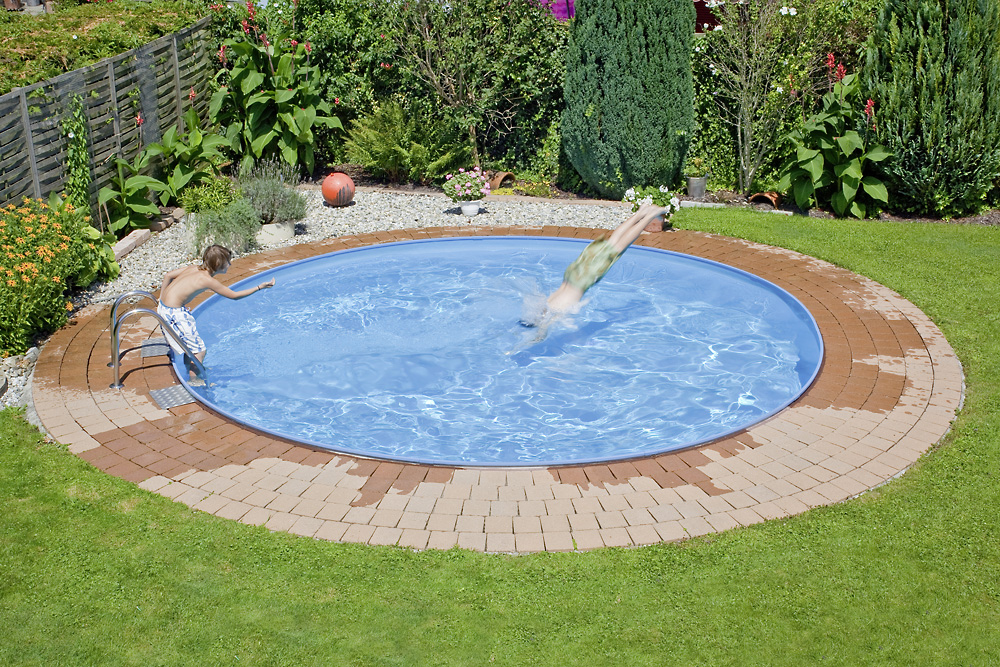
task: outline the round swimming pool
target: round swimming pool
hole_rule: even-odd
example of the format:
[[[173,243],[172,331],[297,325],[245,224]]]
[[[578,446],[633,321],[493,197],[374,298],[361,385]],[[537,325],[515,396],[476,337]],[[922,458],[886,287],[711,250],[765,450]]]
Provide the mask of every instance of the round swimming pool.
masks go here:
[[[582,240],[538,237],[469,237],[383,244],[333,253],[268,270],[234,286],[237,290],[275,277],[276,286],[236,302],[214,295],[194,310],[199,330],[207,345],[208,387],[188,387],[207,407],[260,431],[337,452],[402,461],[459,466],[534,466],[587,463],[632,458],[677,450],[726,436],[767,418],[793,402],[815,378],[822,360],[822,342],[816,323],[805,307],[787,292],[756,276],[712,261],[634,245],[589,293],[580,314],[549,329],[545,338],[518,322],[560,283],[563,270],[586,246]],[[188,377],[175,358],[178,376]]]

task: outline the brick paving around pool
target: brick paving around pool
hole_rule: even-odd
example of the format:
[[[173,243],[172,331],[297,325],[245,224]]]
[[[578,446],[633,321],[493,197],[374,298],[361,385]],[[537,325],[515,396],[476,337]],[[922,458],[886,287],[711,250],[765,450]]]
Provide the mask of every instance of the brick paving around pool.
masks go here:
[[[731,529],[794,514],[854,497],[902,473],[946,434],[964,395],[962,367],[941,332],[917,307],[886,287],[833,265],[790,251],[689,230],[645,234],[637,243],[711,259],[754,273],[790,291],[812,312],[824,337],[825,355],[818,378],[804,395],[778,415],[732,436],[684,451],[608,464],[542,468],[457,468],[395,463],[340,455],[278,439],[229,421],[195,403],[161,411],[148,392],[178,383],[165,357],[141,357],[138,348],[144,340],[161,336],[152,318],[137,315],[126,322],[122,344],[124,389],[111,389],[109,307],[88,306],[45,344],[33,376],[33,401],[47,432],[97,468],[191,507],[232,520],[326,540],[427,549],[458,547],[490,552],[534,552],[646,545]],[[534,235],[595,238],[600,230],[564,227],[457,227],[373,233],[265,252],[237,260],[224,280],[232,283],[264,269],[336,250],[401,240],[468,235]]]

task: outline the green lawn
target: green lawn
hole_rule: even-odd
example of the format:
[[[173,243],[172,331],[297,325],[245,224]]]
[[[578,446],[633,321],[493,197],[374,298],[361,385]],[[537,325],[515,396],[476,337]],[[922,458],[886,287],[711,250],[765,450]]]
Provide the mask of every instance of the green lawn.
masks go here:
[[[681,543],[639,549],[507,557],[458,551],[413,553],[405,550],[325,543],[254,528],[202,514],[98,472],[57,445],[46,445],[15,411],[0,412],[0,659],[2,665],[398,665],[531,664],[630,665],[1000,665],[1000,228],[806,219],[735,211],[685,210],[675,218],[678,226],[732,235],[791,248],[855,270],[903,293],[936,321],[961,356],[969,384],[965,407],[950,437],[904,477],[859,499],[795,517]]]

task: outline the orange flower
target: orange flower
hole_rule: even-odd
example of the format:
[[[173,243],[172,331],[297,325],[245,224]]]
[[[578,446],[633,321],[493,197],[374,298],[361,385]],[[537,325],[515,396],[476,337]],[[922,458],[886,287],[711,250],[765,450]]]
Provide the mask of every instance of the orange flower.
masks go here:
[[[16,286],[16,284],[17,284],[15,280],[8,279],[6,283],[10,286]]]
[[[57,283],[61,282],[59,276],[53,276],[52,281],[52,282]]]
[[[24,275],[22,275],[22,280],[25,282],[29,282],[31,281],[31,277],[26,274]]]
[[[65,309],[68,311],[72,311],[73,309],[73,305],[71,302],[67,302],[65,306]]]

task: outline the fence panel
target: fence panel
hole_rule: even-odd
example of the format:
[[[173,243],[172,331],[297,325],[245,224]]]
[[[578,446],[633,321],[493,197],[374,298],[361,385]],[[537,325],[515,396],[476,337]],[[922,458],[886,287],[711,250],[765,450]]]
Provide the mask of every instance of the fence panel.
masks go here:
[[[43,197],[64,188],[67,140],[60,125],[71,111],[74,97],[79,96],[87,120],[91,178],[90,199],[94,208],[99,189],[109,183],[116,170],[114,162],[118,156],[131,161],[143,146],[158,141],[171,125],[182,125],[181,117],[191,103],[187,100],[191,87],[196,91],[195,107],[203,118],[207,105],[208,78],[211,74],[209,18],[205,18],[177,33],[163,37],[136,49],[45,81],[14,90],[0,97],[0,206],[19,200],[22,196]],[[140,128],[136,120],[139,114],[144,120]]]

